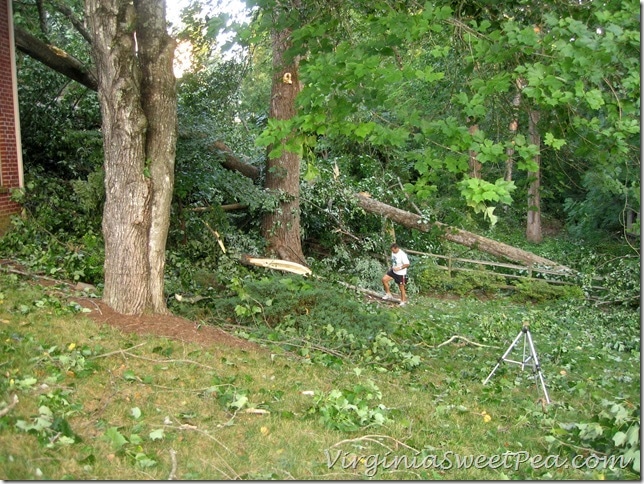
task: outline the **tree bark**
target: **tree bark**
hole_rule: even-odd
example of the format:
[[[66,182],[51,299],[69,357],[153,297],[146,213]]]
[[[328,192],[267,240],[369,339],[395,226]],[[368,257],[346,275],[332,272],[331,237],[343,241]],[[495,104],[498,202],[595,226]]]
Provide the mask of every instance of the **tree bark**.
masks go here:
[[[121,314],[136,314],[166,311],[163,289],[163,270],[170,199],[173,187],[173,170],[176,135],[176,101],[172,71],[173,46],[165,30],[165,3],[161,0],[144,0],[131,3],[127,0],[85,0],[86,16],[93,39],[93,54],[97,68],[99,100],[101,107],[105,157],[105,184],[106,198],[103,217],[103,231],[105,242],[105,283],[103,298],[107,305]]]
[[[538,147],[539,151],[534,160],[537,165],[536,171],[532,172],[528,172],[528,179],[531,180],[528,190],[528,204],[526,234],[526,238],[529,242],[536,243],[540,243],[543,239],[542,235],[541,216],[540,191],[541,188],[540,183],[541,172],[540,167],[541,163],[540,148],[541,142],[538,126],[540,115],[538,111],[531,109],[529,115],[529,130],[530,142]]]
[[[16,25],[14,28],[15,44],[19,50],[52,69],[71,79],[76,81],[94,91],[98,89],[97,79],[95,73],[86,67],[82,62],[58,48],[46,43]]]
[[[265,214],[262,221],[262,233],[268,244],[268,252],[282,259],[299,263],[305,263],[301,243],[299,193],[300,187],[300,155],[284,150],[280,156],[272,159],[268,157],[267,163],[265,187],[281,198],[276,210]],[[295,99],[300,90],[298,74],[298,59],[286,59],[286,52],[291,47],[290,28],[272,31],[273,75],[269,118],[286,121],[295,115]],[[269,147],[269,151],[275,147]]]
[[[220,141],[216,141],[211,146],[214,151],[217,151],[223,154],[224,159],[221,165],[232,171],[236,171],[254,181],[258,179],[260,175],[260,170],[254,166],[244,162],[238,158],[226,144]]]
[[[368,212],[383,216],[406,227],[428,233],[433,227],[442,230],[442,237],[449,241],[485,252],[500,258],[523,263],[529,266],[547,267],[555,270],[570,271],[570,269],[555,262],[506,244],[438,222],[431,223],[423,221],[420,216],[383,203],[373,199],[362,193],[356,195],[359,206]]]
[[[174,184],[174,164],[176,151],[177,129],[177,105],[176,80],[173,70],[173,61],[176,42],[167,34],[165,15],[165,2],[157,0],[135,0],[134,4],[137,11],[137,36],[140,64],[142,69],[141,90],[141,102],[148,125],[146,136],[146,162],[149,166],[149,175],[151,194],[151,217],[148,246],[151,310],[156,313],[168,312],[164,295],[165,250],[170,220],[171,203]]]

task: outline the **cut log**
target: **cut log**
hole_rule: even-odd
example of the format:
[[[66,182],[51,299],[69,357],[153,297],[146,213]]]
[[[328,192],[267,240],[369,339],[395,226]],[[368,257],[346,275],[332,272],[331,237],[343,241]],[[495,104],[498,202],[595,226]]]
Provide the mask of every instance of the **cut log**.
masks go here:
[[[245,254],[241,259],[242,264],[250,265],[294,273],[306,276],[311,275],[312,271],[307,267],[297,263],[285,260],[276,259],[258,258],[251,257]]]
[[[386,204],[371,198],[366,193],[358,193],[356,196],[359,206],[368,212],[385,217],[406,227],[428,233],[433,227],[441,230],[443,239],[485,252],[500,258],[522,263],[532,267],[548,268],[566,273],[574,273],[570,268],[532,253],[491,239],[460,229],[452,227],[440,222],[426,222],[420,216]]]

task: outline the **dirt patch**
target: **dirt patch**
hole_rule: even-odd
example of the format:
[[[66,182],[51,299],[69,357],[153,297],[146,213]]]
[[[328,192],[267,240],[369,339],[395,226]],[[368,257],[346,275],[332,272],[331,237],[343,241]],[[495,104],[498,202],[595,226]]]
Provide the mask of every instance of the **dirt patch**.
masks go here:
[[[236,337],[217,327],[205,325],[199,325],[193,321],[173,315],[159,315],[155,314],[134,316],[123,315],[116,312],[99,300],[83,298],[76,299],[76,301],[82,306],[91,310],[91,313],[82,313],[99,324],[106,324],[128,333],[158,336],[208,346],[221,346],[229,348],[236,348],[246,350],[258,350],[258,345]]]
[[[99,324],[106,324],[119,329],[124,332],[164,337],[181,341],[199,344],[203,346],[217,346],[247,350],[259,350],[258,345],[236,337],[217,327],[205,325],[199,325],[193,321],[174,315],[152,315],[130,316],[117,313],[98,299],[81,297],[70,297],[83,307],[91,310],[91,312],[82,314]],[[31,273],[24,267],[14,261],[0,258],[0,268],[7,272],[25,276],[35,283],[43,286],[66,285],[79,291],[92,286],[85,284],[75,284]]]

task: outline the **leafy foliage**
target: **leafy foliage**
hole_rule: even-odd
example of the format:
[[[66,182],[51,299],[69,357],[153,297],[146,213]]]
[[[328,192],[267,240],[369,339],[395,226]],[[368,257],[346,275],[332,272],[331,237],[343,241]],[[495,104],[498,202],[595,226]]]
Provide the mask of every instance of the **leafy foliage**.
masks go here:
[[[593,452],[585,461],[590,461],[594,458],[597,462],[597,467],[618,473],[622,469],[630,467],[637,473],[641,472],[640,465],[641,442],[640,437],[641,414],[639,405],[633,405],[629,402],[619,402],[604,400],[602,404],[603,409],[593,417],[591,421],[572,423],[560,423],[557,427],[553,428],[550,435],[546,437],[551,449],[555,450],[578,447],[592,448]]]
[[[311,416],[318,416],[321,423],[327,428],[347,432],[355,431],[367,427],[384,425],[389,420],[387,416],[388,410],[382,403],[378,403],[382,398],[382,394],[374,382],[368,381],[363,384],[356,384],[353,388],[342,390],[334,389],[327,394],[316,397],[314,405],[306,412]]]

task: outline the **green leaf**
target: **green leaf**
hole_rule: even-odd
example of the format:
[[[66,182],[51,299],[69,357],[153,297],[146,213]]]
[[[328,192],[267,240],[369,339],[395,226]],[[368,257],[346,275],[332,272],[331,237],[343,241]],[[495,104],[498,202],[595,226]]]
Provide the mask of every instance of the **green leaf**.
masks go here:
[[[119,449],[128,443],[127,439],[120,433],[117,427],[109,427],[104,434],[104,438],[108,440],[115,449]]]
[[[628,445],[633,446],[635,446],[640,443],[640,426],[636,424],[629,427],[629,428],[626,433],[627,437],[627,441]]]
[[[139,445],[143,443],[143,439],[137,434],[131,434],[129,438],[129,442],[133,445]]]
[[[135,457],[136,465],[142,468],[147,468],[155,466],[157,463],[156,461],[150,458],[144,453],[137,453]]]
[[[622,446],[626,441],[626,437],[627,437],[626,433],[619,431],[612,438],[614,443],[616,447]]]
[[[367,123],[363,123],[359,125],[358,126],[355,130],[354,132],[356,136],[363,139],[372,132],[374,128],[377,125],[373,122],[369,122]]]
[[[164,437],[164,431],[161,427],[149,433],[149,438],[154,441],[157,440],[162,440]]]
[[[493,226],[497,223],[498,219],[499,218],[495,215],[493,213],[496,207],[489,207],[485,210],[484,214],[484,218],[486,218],[490,221],[490,225]]]
[[[141,417],[142,413],[139,407],[132,407],[130,411],[131,414],[134,419],[137,419]]]
[[[303,179],[307,182],[311,183],[319,179],[321,173],[320,171],[313,162],[308,162],[307,164],[307,168],[306,172],[303,177]]]
[[[137,379],[136,375],[135,374],[132,370],[126,370],[123,374],[123,378],[127,381],[136,381]]]
[[[556,150],[558,150],[566,144],[566,140],[564,139],[557,139],[549,132],[547,132],[545,136],[544,143],[545,145],[553,147]]]
[[[249,400],[245,395],[238,395],[236,399],[228,404],[229,407],[232,408],[239,410],[240,409],[247,405]]]
[[[585,93],[585,98],[589,105],[593,109],[598,109],[605,104],[600,90],[594,89]]]

